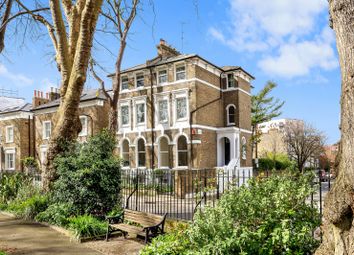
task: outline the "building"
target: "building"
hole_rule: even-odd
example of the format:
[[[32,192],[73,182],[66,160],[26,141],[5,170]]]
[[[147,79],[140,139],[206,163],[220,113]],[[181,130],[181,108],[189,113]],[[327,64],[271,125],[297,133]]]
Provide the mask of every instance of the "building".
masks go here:
[[[220,67],[195,54],[181,54],[162,40],[157,46],[157,57],[121,72],[121,89],[119,99],[119,126],[117,132],[118,147],[117,151],[124,160],[124,167],[128,168],[165,169],[181,170],[186,169],[213,169],[214,167],[251,168],[252,157],[250,144],[251,136],[251,81],[255,78],[240,67],[236,66],[228,66]],[[49,93],[35,91],[31,108],[27,103],[26,108],[30,130],[28,141],[33,141],[30,146],[26,145],[30,149],[26,155],[33,155],[42,163],[45,158],[51,133],[56,122],[60,96],[57,90],[52,89]],[[79,110],[80,119],[83,127],[78,139],[84,141],[91,135],[108,126],[108,116],[109,106],[104,94],[99,90],[83,91]],[[16,160],[23,158],[26,154],[18,154]]]
[[[301,120],[291,119],[280,119],[276,120],[273,120],[266,122],[258,124],[258,131],[261,134],[260,141],[257,145],[258,153],[258,157],[262,157],[266,156],[266,154],[270,152],[276,154],[287,154],[289,153],[287,144],[284,141],[284,133],[287,125],[291,123],[298,122],[302,122]]]
[[[195,54],[181,54],[162,40],[157,47],[157,56],[151,60],[121,72],[121,87],[119,107],[119,127],[118,131],[119,153],[124,160],[126,167],[140,168],[199,169],[227,166],[231,164],[236,167],[251,167],[251,151],[250,147],[251,129],[251,87],[250,83],[254,78],[240,67],[233,66],[221,67],[215,65]]]
[[[21,98],[8,97],[4,96],[0,96],[0,172],[4,171],[23,170],[23,165],[21,161],[24,158],[34,154],[33,140],[32,139],[33,127],[32,122],[33,114],[30,110],[31,108],[31,104],[25,102],[25,100]]]

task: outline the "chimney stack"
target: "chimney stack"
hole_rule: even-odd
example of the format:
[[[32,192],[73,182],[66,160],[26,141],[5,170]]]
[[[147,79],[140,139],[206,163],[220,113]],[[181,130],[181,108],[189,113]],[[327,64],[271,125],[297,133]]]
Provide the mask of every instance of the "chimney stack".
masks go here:
[[[34,96],[32,100],[32,103],[33,107],[37,107],[37,106],[45,104],[49,102],[49,99],[44,97],[43,98],[43,93],[42,91],[34,90]]]
[[[168,45],[164,39],[160,39],[160,41],[159,45],[155,46],[157,47],[158,56],[161,57],[171,57],[180,55],[181,53],[179,52],[174,48],[170,45]]]
[[[51,89],[49,93],[49,100],[52,101],[53,101],[60,98],[60,93],[58,89],[56,88],[51,87]]]

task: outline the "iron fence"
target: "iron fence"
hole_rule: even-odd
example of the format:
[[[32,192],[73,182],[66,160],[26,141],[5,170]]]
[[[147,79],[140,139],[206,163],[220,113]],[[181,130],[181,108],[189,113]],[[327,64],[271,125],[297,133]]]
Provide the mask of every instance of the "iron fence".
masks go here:
[[[122,169],[122,200],[125,208],[133,210],[156,214],[162,214],[167,213],[168,217],[172,219],[183,220],[193,220],[194,213],[198,210],[203,210],[206,205],[211,206],[215,206],[223,193],[232,187],[236,186],[247,185],[248,180],[253,176],[252,169],[246,168],[238,168],[233,171],[216,169],[188,170],[159,170],[137,169]],[[317,190],[307,199],[308,203],[317,208],[322,218],[323,205],[324,197],[332,185],[333,180],[330,177],[325,180],[319,171],[318,177],[314,179],[312,184]],[[258,175],[258,178],[266,178],[270,176],[272,172],[266,171],[262,175]]]

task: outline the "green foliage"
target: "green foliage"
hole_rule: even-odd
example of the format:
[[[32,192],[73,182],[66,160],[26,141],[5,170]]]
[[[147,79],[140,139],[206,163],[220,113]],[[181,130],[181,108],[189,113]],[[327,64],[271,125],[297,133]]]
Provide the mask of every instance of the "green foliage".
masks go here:
[[[4,173],[6,174],[2,174],[2,176],[0,179],[0,204],[6,204],[17,197],[18,191],[23,187],[27,187],[31,185],[32,181],[32,179],[26,175],[22,173]]]
[[[249,254],[311,254],[319,244],[312,236],[312,230],[319,226],[319,216],[317,210],[306,203],[306,198],[308,198],[313,190],[310,184],[311,176],[298,176],[290,175],[274,176],[260,180],[251,180],[248,187],[235,188],[224,194],[215,208],[206,208],[204,213],[197,214],[192,225],[186,231],[176,231],[170,234],[154,239],[151,245],[144,248],[141,255],[153,254]]]
[[[107,229],[107,223],[101,221],[97,219],[92,216],[86,215],[82,215],[84,216],[79,216],[67,219],[69,220],[69,229],[70,229],[75,232],[74,233],[77,238],[95,237],[98,236],[103,235],[106,233]]]
[[[38,169],[38,163],[35,159],[34,157],[27,157],[23,159],[22,158],[22,162],[24,166],[30,168],[34,168]]]
[[[0,255],[7,255],[7,253],[3,251],[0,251]]]
[[[59,176],[58,180],[54,183],[53,190],[53,199],[58,203],[72,204],[74,210],[80,215],[86,214],[97,215],[105,215],[119,202],[120,180],[120,167],[121,163],[119,159],[112,154],[115,147],[115,140],[108,131],[104,131],[99,134],[90,138],[86,144],[76,144],[69,149],[65,154],[60,156],[55,159],[55,165]]]
[[[35,218],[36,221],[43,222],[47,222],[47,223],[64,227],[68,225],[69,221],[68,217],[69,218],[77,214],[73,211],[73,206],[70,204],[62,203],[58,203],[58,204],[54,203],[54,204],[49,205],[47,209],[44,211],[38,214]]]
[[[285,170],[291,167],[292,166],[292,162],[286,154],[279,153],[275,154],[271,153],[267,153],[265,157],[259,159],[259,170],[274,170],[272,169],[281,170]]]
[[[39,213],[45,211],[48,205],[48,196],[39,194],[36,194],[22,201],[19,199],[14,200],[9,204],[7,209],[12,212],[16,214],[17,216],[25,219],[30,220],[34,219]]]

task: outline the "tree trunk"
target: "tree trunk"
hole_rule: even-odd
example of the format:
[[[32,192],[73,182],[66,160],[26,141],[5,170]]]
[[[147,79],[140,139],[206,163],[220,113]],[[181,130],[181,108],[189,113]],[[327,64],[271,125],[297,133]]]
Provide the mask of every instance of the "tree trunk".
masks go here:
[[[353,220],[354,198],[354,148],[353,144],[354,138],[354,61],[354,1],[350,0],[329,0],[330,13],[333,24],[333,28],[336,34],[337,45],[341,70],[342,82],[341,109],[341,147],[340,160],[337,179],[333,187],[328,194],[325,200],[324,217],[322,228],[324,235],[323,241],[320,247],[316,252],[317,255],[329,255],[333,254],[338,255],[347,255],[354,254],[354,231]]]
[[[7,25],[5,25],[5,24],[9,18],[9,15],[10,17],[13,1],[14,0],[7,0],[7,1],[3,17],[1,24],[2,29],[0,32],[0,52],[1,54],[5,47],[5,36]],[[4,24],[4,28],[3,26]]]
[[[117,104],[113,104],[110,106],[109,117],[109,127],[108,127],[110,132],[115,136],[116,133],[118,129],[118,110],[117,108],[118,104],[116,103]]]

